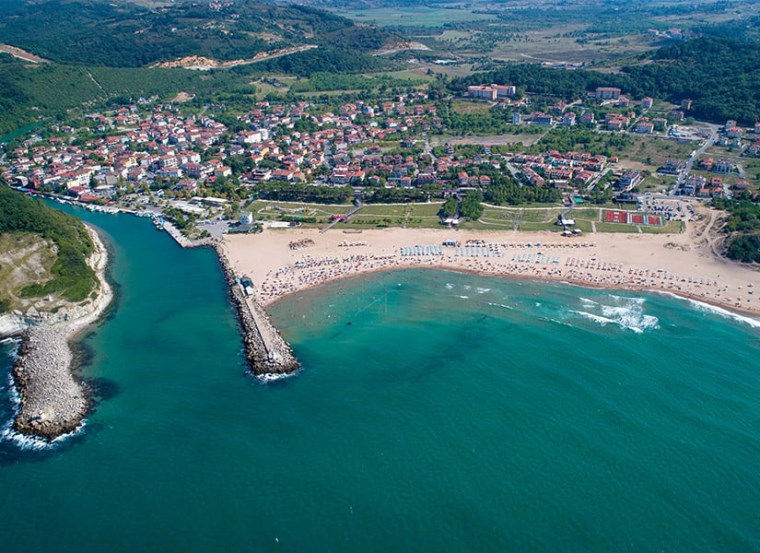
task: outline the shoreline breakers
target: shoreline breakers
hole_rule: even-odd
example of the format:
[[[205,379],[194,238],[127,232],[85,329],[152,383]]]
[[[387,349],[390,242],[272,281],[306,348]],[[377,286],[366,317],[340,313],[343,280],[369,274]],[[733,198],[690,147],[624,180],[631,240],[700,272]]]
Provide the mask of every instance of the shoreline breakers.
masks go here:
[[[272,323],[264,310],[247,291],[246,279],[237,278],[222,248],[218,243],[214,246],[225,275],[231,300],[236,310],[238,320],[241,327],[247,362],[252,374],[265,381],[272,380],[291,374],[299,369],[300,365],[295,357],[289,344],[285,341]]]

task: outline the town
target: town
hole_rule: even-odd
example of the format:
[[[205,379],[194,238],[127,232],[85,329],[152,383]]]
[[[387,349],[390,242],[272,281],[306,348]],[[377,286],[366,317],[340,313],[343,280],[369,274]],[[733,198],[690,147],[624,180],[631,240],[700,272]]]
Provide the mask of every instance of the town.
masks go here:
[[[0,176],[8,185],[108,209],[125,209],[153,216],[161,227],[168,223],[176,235],[200,241],[223,232],[244,232],[261,229],[260,213],[249,208],[255,201],[286,202],[353,205],[350,211],[329,213],[330,224],[349,224],[361,205],[460,201],[459,209],[441,209],[436,224],[459,225],[478,218],[483,209],[463,210],[461,202],[468,195],[488,204],[561,206],[571,208],[584,204],[635,212],[629,217],[599,211],[598,222],[630,224],[641,231],[638,222],[664,226],[668,221],[692,217],[694,212],[677,201],[731,196],[752,188],[753,171],[760,171],[760,122],[746,129],[729,120],[723,127],[686,120],[692,101],[657,109],[652,98],[630,101],[618,87],[600,87],[573,102],[552,102],[538,95],[520,94],[516,86],[489,84],[468,87],[465,96],[433,101],[425,91],[411,90],[383,101],[342,103],[333,110],[312,102],[256,102],[231,125],[222,124],[209,113],[185,113],[181,104],[146,99],[108,111],[88,114],[67,124],[51,124],[6,153],[2,162]],[[505,111],[517,137],[523,128],[539,133],[533,143],[483,140],[476,136],[446,142],[451,135],[438,112],[462,107]],[[679,146],[682,155],[658,161],[627,158],[625,148],[646,148],[646,139]],[[322,220],[296,209],[275,208],[265,205],[267,225],[319,224]],[[552,147],[552,137],[575,138],[574,132],[591,133],[599,143],[590,151],[577,148],[565,152]],[[565,229],[575,223],[564,208],[558,221]],[[608,151],[613,140],[623,151],[614,154]],[[720,157],[710,155],[717,149],[726,153]],[[370,219],[380,226],[390,221]]]

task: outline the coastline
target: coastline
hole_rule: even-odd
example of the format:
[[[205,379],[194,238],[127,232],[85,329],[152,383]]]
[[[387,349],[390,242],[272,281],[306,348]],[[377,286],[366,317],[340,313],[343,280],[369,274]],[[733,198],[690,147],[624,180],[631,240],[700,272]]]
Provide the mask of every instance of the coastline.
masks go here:
[[[113,291],[105,275],[108,263],[108,253],[105,245],[94,229],[86,225],[96,247],[88,262],[96,274],[98,282],[97,298],[89,304],[68,310],[55,320],[28,327],[22,334],[18,358],[12,370],[14,384],[20,397],[20,404],[12,426],[13,430],[25,435],[51,440],[77,429],[91,408],[88,390],[75,373],[77,368],[71,345],[87,328],[100,319],[113,300]]]
[[[260,304],[266,307],[293,293],[347,278],[384,271],[411,269],[430,269],[522,280],[560,282],[584,287],[654,293],[667,293],[754,318],[760,317],[760,291],[754,296],[754,286],[760,286],[760,272],[755,268],[740,266],[715,256],[692,235],[589,235],[578,240],[547,232],[542,233],[389,229],[365,231],[361,234],[320,234],[309,228],[293,232],[270,232],[263,235],[241,235],[224,237],[223,247],[234,266],[236,274],[251,276],[256,286],[255,293]],[[426,256],[403,256],[398,253],[401,247],[417,244],[435,247],[447,239],[483,241],[500,253],[485,257],[455,256],[452,248],[444,248],[443,254]],[[289,249],[290,242],[300,239],[314,240],[313,248]],[[345,246],[347,240],[362,240],[355,246]]]

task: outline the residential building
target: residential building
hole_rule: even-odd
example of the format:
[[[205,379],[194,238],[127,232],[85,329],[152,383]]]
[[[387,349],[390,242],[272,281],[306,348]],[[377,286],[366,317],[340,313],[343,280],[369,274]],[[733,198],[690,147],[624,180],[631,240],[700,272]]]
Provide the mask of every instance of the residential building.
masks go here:
[[[595,93],[596,98],[604,100],[612,99],[616,100],[619,99],[621,92],[621,88],[611,87],[597,87]]]

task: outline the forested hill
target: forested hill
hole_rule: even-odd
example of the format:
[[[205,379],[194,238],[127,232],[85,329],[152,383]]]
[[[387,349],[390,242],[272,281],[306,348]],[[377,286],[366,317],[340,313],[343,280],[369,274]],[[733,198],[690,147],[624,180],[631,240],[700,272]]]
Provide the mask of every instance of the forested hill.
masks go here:
[[[301,44],[337,45],[361,51],[379,48],[391,34],[371,27],[358,27],[350,20],[318,9],[295,5],[268,4],[246,0],[207,2],[187,2],[151,9],[127,2],[109,2],[102,0],[46,0],[41,2],[4,3],[0,20],[0,43],[9,43],[56,62],[123,67],[137,67],[187,56],[203,56],[223,61],[252,57],[258,53]]]
[[[676,101],[686,98],[694,100],[692,115],[698,118],[722,122],[728,119],[738,119],[745,123],[752,123],[760,119],[760,43],[716,37],[705,37],[661,48],[639,65],[625,67],[622,74],[607,74],[589,70],[564,71],[532,64],[514,64],[498,70],[452,81],[451,88],[459,93],[469,85],[484,82],[515,85],[531,92],[554,94],[570,99],[581,97],[598,86],[617,86],[634,99],[649,96]]]

